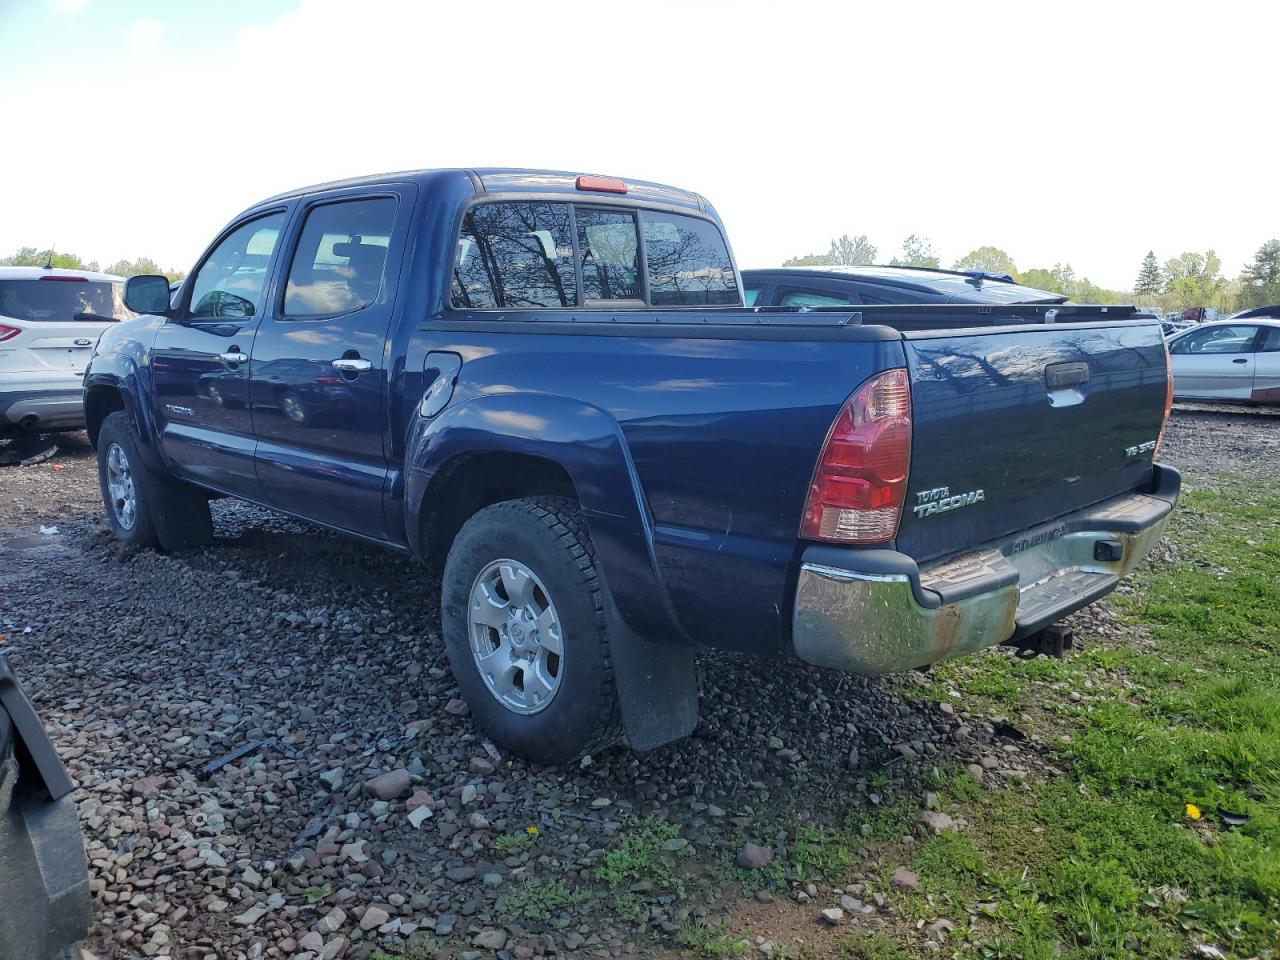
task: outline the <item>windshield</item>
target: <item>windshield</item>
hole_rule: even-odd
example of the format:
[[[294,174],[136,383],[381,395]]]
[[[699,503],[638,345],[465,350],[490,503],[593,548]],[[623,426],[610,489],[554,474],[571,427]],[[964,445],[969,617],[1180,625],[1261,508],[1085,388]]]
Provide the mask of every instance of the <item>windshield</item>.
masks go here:
[[[41,277],[29,279],[0,279],[0,315],[28,322],[65,322],[80,319],[91,320],[96,319],[121,320],[134,316],[123,304],[123,283],[116,281],[101,281],[76,278]]]

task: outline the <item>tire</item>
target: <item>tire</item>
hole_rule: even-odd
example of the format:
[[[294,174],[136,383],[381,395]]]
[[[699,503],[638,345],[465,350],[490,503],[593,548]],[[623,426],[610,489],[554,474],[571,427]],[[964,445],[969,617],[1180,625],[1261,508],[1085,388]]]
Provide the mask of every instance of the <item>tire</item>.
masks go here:
[[[442,617],[446,651],[456,680],[476,722],[501,748],[545,766],[562,764],[603,749],[620,739],[621,724],[611,662],[602,585],[596,569],[594,550],[577,506],[568,499],[547,497],[507,501],[487,507],[469,518],[455,539],[446,560],[442,585]],[[495,670],[482,670],[479,657],[490,651]],[[492,609],[479,606],[497,600]]]
[[[116,411],[105,418],[98,437],[99,478],[106,520],[118,540],[139,547],[159,546],[168,552],[194,549],[211,543],[213,537],[212,520],[207,498],[202,491],[173,477],[155,462],[154,455],[141,450],[131,418],[124,411]]]

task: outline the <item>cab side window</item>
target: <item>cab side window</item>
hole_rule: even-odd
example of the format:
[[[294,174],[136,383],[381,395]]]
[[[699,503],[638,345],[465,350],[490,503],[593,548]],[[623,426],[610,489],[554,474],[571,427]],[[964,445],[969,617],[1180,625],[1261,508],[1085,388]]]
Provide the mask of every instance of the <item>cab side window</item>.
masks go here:
[[[383,286],[387,253],[394,222],[397,201],[390,196],[333,202],[316,207],[308,212],[290,268],[285,293],[283,319],[319,319],[340,316],[363,308],[376,300]]]
[[[736,279],[726,243],[714,223],[694,217],[666,213],[646,212],[643,216],[643,235],[649,286],[650,303],[655,306],[741,305],[741,300]]]
[[[534,202],[500,202],[475,205],[465,216],[459,237],[451,287],[451,306],[463,309],[553,307],[577,306],[577,295],[569,209],[566,203]]]
[[[236,228],[221,241],[191,278],[192,292],[189,309],[190,318],[246,318],[261,314],[269,265],[285,220],[285,212],[279,211],[250,221]]]

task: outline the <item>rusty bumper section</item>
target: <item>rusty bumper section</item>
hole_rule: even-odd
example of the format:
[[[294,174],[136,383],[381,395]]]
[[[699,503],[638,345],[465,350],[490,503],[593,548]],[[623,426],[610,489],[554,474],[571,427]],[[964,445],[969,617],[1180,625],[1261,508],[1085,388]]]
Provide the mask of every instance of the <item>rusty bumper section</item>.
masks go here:
[[[857,673],[878,674],[919,667],[1030,634],[1110,592],[1154,546],[1163,534],[1181,486],[1177,471],[1157,465],[1150,490],[1123,495],[984,546],[974,551],[920,568],[911,558],[891,550],[849,550],[816,546],[805,550],[798,579],[793,620],[793,648],[799,658],[813,664]]]

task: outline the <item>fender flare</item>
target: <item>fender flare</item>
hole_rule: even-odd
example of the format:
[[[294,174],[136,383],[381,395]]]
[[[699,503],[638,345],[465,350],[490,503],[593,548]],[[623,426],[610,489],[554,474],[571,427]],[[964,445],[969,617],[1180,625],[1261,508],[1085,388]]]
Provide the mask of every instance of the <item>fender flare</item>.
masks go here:
[[[601,571],[622,621],[639,636],[661,641],[690,642],[676,618],[656,565],[652,521],[631,456],[618,422],[604,410],[572,398],[545,394],[508,393],[478,396],[451,405],[432,419],[416,416],[407,429],[405,481],[405,519],[408,542],[418,550],[421,525],[431,507],[429,493],[440,472],[463,456],[480,453],[509,453],[541,458],[563,467],[573,483],[599,560]]]
[[[564,468],[574,486],[597,554],[598,572],[604,585],[615,683],[628,744],[635,750],[649,750],[689,735],[697,725],[699,700],[694,647],[679,624],[657,569],[651,518],[625,438],[617,421],[601,408],[569,398],[545,394],[509,393],[478,396],[450,406],[433,419],[417,416],[409,428],[406,449],[405,520],[409,543],[417,545],[433,482],[450,463],[469,454],[504,452],[543,458]]]
[[[147,455],[154,457],[158,461],[162,459],[156,439],[155,423],[145,393],[145,389],[135,361],[132,357],[121,355],[110,357],[94,357],[85,377],[84,386],[86,417],[88,412],[90,394],[95,390],[110,389],[120,396],[125,410],[131,417],[137,429],[138,439]],[[105,359],[106,365],[98,362]]]

